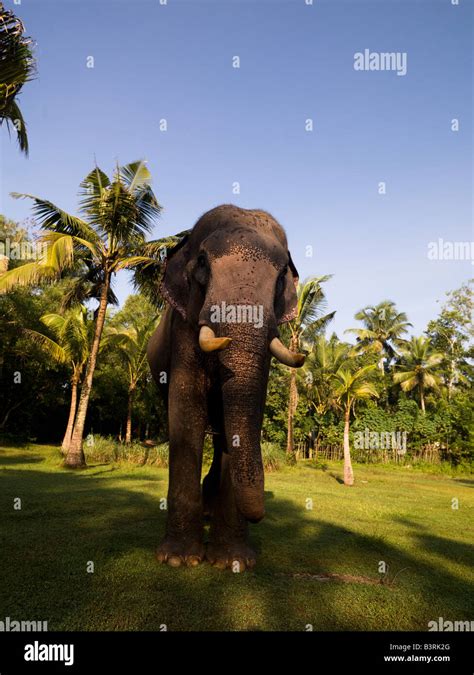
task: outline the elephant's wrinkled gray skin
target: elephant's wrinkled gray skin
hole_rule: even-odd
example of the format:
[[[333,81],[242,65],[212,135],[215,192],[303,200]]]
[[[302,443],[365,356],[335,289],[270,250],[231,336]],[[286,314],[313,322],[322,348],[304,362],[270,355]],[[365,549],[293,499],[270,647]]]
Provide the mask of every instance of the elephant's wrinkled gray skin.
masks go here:
[[[264,517],[264,477],[260,446],[261,429],[271,355],[270,348],[282,361],[299,366],[305,358],[290,353],[278,340],[278,325],[295,317],[297,273],[288,251],[285,233],[275,219],[266,212],[223,205],[211,210],[201,217],[190,234],[173,250],[168,258],[161,290],[169,305],[148,347],[148,359],[152,373],[168,404],[170,451],[170,476],[166,535],[157,552],[158,559],[173,566],[198,564],[205,556],[211,563],[224,568],[238,561],[241,570],[255,565],[255,554],[247,543],[247,522],[257,522]],[[213,433],[214,459],[201,491],[200,481],[204,435],[210,427]],[[222,302],[227,309],[252,306],[256,314],[232,315],[224,313],[216,317],[216,307],[222,308]],[[203,537],[203,516],[211,517],[209,542],[205,551]]]

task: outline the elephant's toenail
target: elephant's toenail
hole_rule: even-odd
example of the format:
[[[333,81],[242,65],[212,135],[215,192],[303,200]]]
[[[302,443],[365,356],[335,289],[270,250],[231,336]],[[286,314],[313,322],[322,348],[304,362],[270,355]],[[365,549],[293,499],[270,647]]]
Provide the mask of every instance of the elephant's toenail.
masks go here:
[[[222,559],[218,560],[215,561],[214,566],[219,569],[225,569],[227,566],[227,561]]]
[[[168,559],[168,565],[170,565],[172,567],[179,567],[181,564],[181,558],[178,556],[170,556]]]
[[[193,567],[197,566],[200,562],[200,558],[197,556],[191,556],[187,558],[187,565]]]
[[[232,560],[231,568],[232,572],[237,573],[239,573],[245,571],[246,567],[245,562],[241,560],[237,559]]]

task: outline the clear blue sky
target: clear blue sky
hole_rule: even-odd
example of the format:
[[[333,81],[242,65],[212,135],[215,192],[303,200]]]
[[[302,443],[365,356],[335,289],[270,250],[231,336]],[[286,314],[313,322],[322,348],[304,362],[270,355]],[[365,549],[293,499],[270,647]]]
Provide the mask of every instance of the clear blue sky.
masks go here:
[[[472,241],[472,1],[460,0],[460,6],[451,6],[451,0],[315,0],[311,7],[303,1],[171,0],[163,7],[158,0],[101,0],[23,0],[20,6],[4,0],[25,22],[27,32],[37,43],[38,77],[24,88],[20,101],[29,128],[30,157],[23,158],[3,127],[0,131],[2,152],[0,212],[19,221],[30,215],[29,204],[12,200],[9,191],[28,192],[46,197],[68,210],[77,211],[77,186],[96,161],[108,173],[119,160],[120,164],[146,157],[154,179],[154,188],[165,210],[154,233],[156,237],[190,228],[202,213],[223,202],[268,210],[284,225],[300,276],[334,274],[326,289],[329,309],[338,311],[333,327],[340,334],[355,323],[352,315],[361,307],[389,298],[408,314],[417,333],[437,314],[443,294],[474,275],[474,266],[468,261],[429,261],[427,243],[440,238],[451,241]],[[404,77],[392,72],[355,72],[354,53],[364,50],[407,53],[408,72]],[[126,273],[118,278],[116,288],[122,301],[131,290]],[[460,132],[451,132],[451,118],[460,118]],[[312,134],[303,129],[306,118],[315,120]],[[159,132],[159,119],[167,118],[168,132]],[[386,181],[387,195],[378,195],[378,182]],[[233,181],[241,182],[241,195],[232,194]],[[241,69],[232,68],[232,56],[240,56]],[[86,68],[87,56],[94,56],[94,69]],[[313,258],[305,257],[306,247],[313,246]]]

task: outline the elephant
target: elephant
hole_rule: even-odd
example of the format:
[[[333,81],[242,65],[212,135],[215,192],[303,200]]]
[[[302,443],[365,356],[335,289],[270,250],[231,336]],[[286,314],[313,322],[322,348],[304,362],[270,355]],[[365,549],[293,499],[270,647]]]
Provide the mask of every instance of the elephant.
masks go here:
[[[290,367],[301,367],[305,357],[286,348],[279,338],[278,325],[296,317],[298,274],[292,260],[283,228],[269,213],[261,210],[248,210],[232,205],[221,205],[203,214],[189,233],[168,253],[160,289],[167,306],[146,350],[151,373],[167,405],[169,441],[169,480],[166,533],[156,553],[157,559],[174,567],[182,565],[195,566],[205,559],[218,568],[242,571],[255,565],[256,555],[248,541],[248,523],[258,523],[264,516],[264,474],[260,441],[271,356]],[[206,433],[212,433],[213,457],[211,466],[201,485],[203,446]],[[209,542],[204,544],[204,518],[210,519]]]

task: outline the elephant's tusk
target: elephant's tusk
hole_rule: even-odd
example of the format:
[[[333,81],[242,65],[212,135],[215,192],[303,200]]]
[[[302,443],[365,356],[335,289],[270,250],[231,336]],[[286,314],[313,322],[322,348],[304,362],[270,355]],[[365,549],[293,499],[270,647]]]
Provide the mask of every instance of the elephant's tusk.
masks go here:
[[[300,367],[304,364],[305,358],[304,354],[292,352],[286,347],[283,344],[276,336],[270,343],[269,348],[272,355],[280,362],[287,366],[295,368]]]
[[[202,351],[208,353],[219,350],[223,350],[229,345],[233,338],[226,337],[222,338],[217,338],[213,330],[205,325],[201,327],[199,335],[199,345]]]

